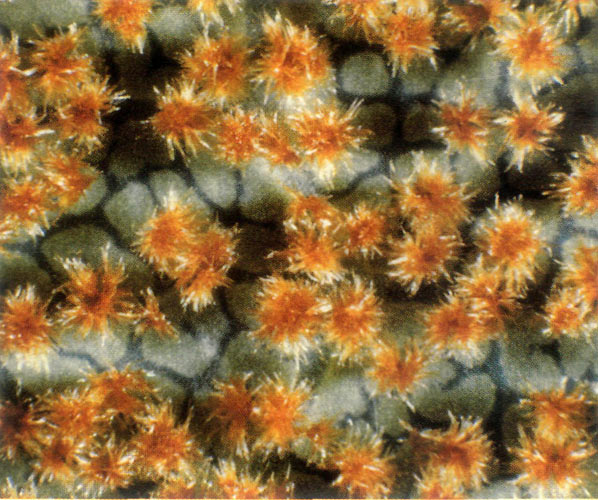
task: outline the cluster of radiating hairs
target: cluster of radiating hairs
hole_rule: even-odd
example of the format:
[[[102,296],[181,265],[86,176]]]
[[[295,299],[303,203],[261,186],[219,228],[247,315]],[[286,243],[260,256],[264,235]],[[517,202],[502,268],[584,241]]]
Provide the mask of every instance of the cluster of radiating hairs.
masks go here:
[[[524,422],[519,429],[519,443],[509,450],[515,458],[512,463],[513,471],[517,473],[517,483],[526,487],[532,495],[561,497],[576,496],[581,494],[588,495],[583,483],[596,473],[589,460],[597,453],[592,441],[590,429],[594,422],[596,400],[588,395],[588,387],[580,386],[572,390],[567,390],[567,380],[564,380],[561,388],[545,391],[532,391],[519,403]]]
[[[182,69],[180,76],[163,89],[156,89],[158,96],[157,111],[149,120],[156,132],[163,137],[172,157],[177,150],[184,158],[194,157],[200,151],[209,151],[217,158],[237,168],[243,168],[256,158],[265,158],[273,166],[284,166],[288,168],[311,167],[322,180],[330,181],[340,165],[349,160],[349,151],[358,147],[368,137],[368,132],[353,123],[359,106],[355,102],[345,110],[334,95],[334,80],[328,49],[322,39],[306,27],[299,27],[277,13],[273,16],[265,15],[262,24],[262,38],[252,42],[223,28],[213,37],[205,33],[196,39],[191,50],[180,54],[179,59]]]
[[[482,359],[484,344],[503,336],[509,322],[517,322],[549,250],[541,222],[521,199],[501,200],[474,220],[471,203],[476,191],[458,181],[445,160],[414,153],[410,176],[391,181],[392,197],[380,203],[362,202],[347,209],[325,195],[290,192],[283,222],[285,244],[270,255],[278,271],[261,279],[252,314],[258,325],[249,336],[302,368],[313,358],[361,372],[371,383],[368,395],[398,396],[413,410],[413,393],[435,375],[432,366],[438,359],[453,358],[468,366]],[[311,417],[309,409],[317,400],[306,378],[235,373],[214,382],[212,389],[184,419],[175,404],[163,398],[143,372],[128,368],[86,376],[76,387],[0,403],[0,454],[10,460],[25,459],[35,473],[29,485],[19,488],[9,483],[1,492],[6,495],[35,495],[37,484],[54,479],[82,494],[94,496],[152,481],[156,497],[204,497],[247,498],[293,496],[293,478],[284,461],[295,454],[317,469],[336,473],[331,485],[344,495],[370,498],[394,494],[405,480],[421,498],[460,497],[480,488],[494,474],[494,449],[480,419],[453,417],[444,429],[417,429],[404,422],[406,439],[389,445],[381,430]],[[187,162],[202,151],[241,170],[260,157],[275,167],[310,168],[321,180],[332,181],[340,164],[352,165],[351,152],[364,144],[370,133],[356,124],[357,102],[344,109],[336,97],[329,47],[312,29],[294,24],[279,13],[263,14],[259,36],[250,40],[227,30],[225,19],[243,7],[237,0],[189,0],[186,7],[199,13],[205,30],[188,50],[175,54],[181,68],[179,75],[156,91],[156,111],[147,121],[171,154]],[[461,83],[436,101],[436,133],[450,153],[467,154],[484,165],[493,163],[507,150],[509,166],[521,170],[552,150],[565,115],[553,105],[539,104],[538,93],[545,86],[562,83],[580,16],[596,12],[595,0],[551,1],[540,7],[519,7],[503,0],[473,0],[451,3],[422,0],[330,0],[324,1],[354,36],[382,46],[395,75],[418,70],[420,64],[436,65],[437,50],[489,42],[496,57],[506,61],[516,88],[511,109],[492,109]],[[0,198],[0,251],[9,252],[11,244],[37,237],[72,207],[98,176],[89,159],[102,148],[106,128],[103,120],[126,97],[101,76],[103,63],[84,53],[82,28],[71,28],[21,45],[14,36],[0,46],[0,158],[3,170]],[[49,300],[28,283],[5,294],[0,311],[0,348],[4,359],[13,355],[22,364],[34,358],[42,361],[64,332],[108,336],[123,325],[139,336],[152,332],[168,338],[179,334],[151,289],[131,289],[124,264],[105,247],[96,265],[79,258],[62,259],[66,279]],[[201,213],[189,196],[169,192],[138,232],[131,247],[178,291],[182,305],[198,312],[214,302],[215,289],[232,284],[228,274],[237,261],[237,232]],[[591,455],[590,412],[594,404],[583,388],[549,392],[530,391],[521,403],[522,421],[519,443],[510,449],[517,482],[535,494],[582,494]],[[541,315],[546,336],[592,337],[598,311],[598,246],[581,241],[570,258],[560,266]],[[595,215],[598,211],[598,142],[585,136],[582,148],[570,159],[571,174],[559,174],[548,194],[562,200],[564,215]],[[159,4],[152,0],[98,0],[92,15],[129,50],[144,52],[148,22]],[[426,290],[446,295],[418,317],[421,335],[398,335],[388,329],[379,283],[414,298]]]
[[[114,111],[126,96],[108,85],[108,80],[97,71],[92,58],[83,51],[81,45],[82,31],[71,25],[67,30],[50,37],[40,37],[23,50],[15,36],[0,43],[0,156],[2,167],[2,195],[0,199],[0,251],[4,252],[6,244],[41,235],[50,224],[73,206],[98,176],[98,172],[88,161],[89,155],[100,148],[106,129],[103,123],[104,116]]]

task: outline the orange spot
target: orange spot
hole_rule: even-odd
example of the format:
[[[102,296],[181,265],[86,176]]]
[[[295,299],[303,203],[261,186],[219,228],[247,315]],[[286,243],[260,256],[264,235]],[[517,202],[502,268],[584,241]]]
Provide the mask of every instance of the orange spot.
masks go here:
[[[353,285],[342,286],[332,299],[329,319],[324,329],[324,338],[335,345],[334,355],[339,357],[341,362],[360,358],[372,345],[378,334],[382,317],[382,312],[378,304],[377,299],[371,286],[367,288],[356,276]]]
[[[451,414],[451,422],[449,427],[446,431],[434,430],[421,431],[419,437],[424,439],[424,449],[428,450],[425,468],[435,476],[443,479],[445,483],[451,484],[457,488],[479,489],[486,480],[488,470],[492,460],[492,444],[482,430],[482,420],[463,419],[458,422]]]
[[[544,315],[548,325],[544,332],[550,335],[557,337],[565,335],[575,338],[580,336],[590,325],[586,324],[590,311],[587,305],[583,301],[578,291],[571,288],[565,288],[550,296],[548,302],[544,308]]]
[[[468,303],[454,296],[450,296],[448,302],[442,304],[436,307],[426,315],[425,324],[427,338],[430,344],[435,346],[440,349],[475,349],[477,344],[488,337],[488,333],[485,329],[476,315],[472,313]]]
[[[46,304],[39,299],[32,284],[24,288],[19,287],[5,297],[0,318],[0,346],[3,352],[10,354],[16,354],[20,356],[33,356],[47,353],[50,349],[52,341],[53,325],[46,313]]]
[[[456,102],[437,102],[441,126],[433,130],[440,134],[448,146],[448,151],[469,151],[477,159],[482,162],[487,161],[486,148],[488,143],[491,121],[491,110],[475,105],[475,97],[462,86],[460,96]]]
[[[165,314],[161,311],[159,303],[152,290],[149,288],[144,292],[142,292],[144,303],[135,314],[135,334],[142,335],[149,331],[153,331],[162,337],[177,337],[178,335],[175,329],[167,318]]]
[[[216,154],[225,161],[235,166],[240,166],[247,163],[256,154],[260,132],[257,124],[255,115],[244,111],[239,107],[237,107],[220,117],[215,150]]]
[[[515,164],[521,172],[525,159],[531,155],[539,153],[544,153],[549,150],[548,143],[554,139],[558,125],[563,121],[565,114],[560,112],[554,112],[552,106],[539,108],[531,97],[521,98],[515,97],[516,109],[505,113],[494,122],[501,125],[505,133],[505,143],[512,152],[511,165]]]
[[[520,472],[516,482],[529,488],[533,495],[542,496],[569,497],[577,496],[576,492],[581,493],[584,481],[590,472],[587,460],[595,454],[595,450],[587,443],[576,438],[562,442],[544,438],[531,438],[522,433],[519,446],[511,450],[516,458],[515,469]]]
[[[181,254],[179,266],[173,271],[172,275],[181,294],[181,302],[185,308],[190,305],[195,312],[213,302],[213,290],[220,286],[226,286],[230,284],[230,279],[226,276],[229,270],[236,260],[235,247],[236,243],[235,236],[235,230],[227,230],[216,225],[213,226],[197,235],[197,242],[190,247],[187,253]]]
[[[179,262],[180,256],[190,251],[197,241],[198,235],[198,228],[201,222],[200,214],[173,192],[169,192],[163,201],[163,208],[146,221],[144,227],[140,230],[138,238],[135,244],[141,256],[146,259],[161,272],[169,274],[173,273]]]
[[[39,125],[43,118],[37,116],[35,108],[31,108],[25,111],[18,110],[10,103],[6,105],[0,102],[0,160],[9,171],[17,172],[25,170],[34,158],[39,145],[41,145],[41,137],[49,134],[52,130],[41,128]]]
[[[451,172],[438,166],[435,161],[428,161],[423,154],[415,154],[414,159],[414,168],[410,176],[401,182],[393,185],[397,192],[397,204],[402,214],[409,219],[411,227],[420,232],[420,228],[431,226],[446,230],[453,230],[468,218],[469,210],[467,203],[469,196],[465,194],[463,186],[459,185]]]
[[[240,378],[236,377],[227,382],[216,382],[215,391],[211,394],[206,403],[208,414],[207,420],[214,423],[213,433],[218,435],[221,445],[233,450],[238,455],[246,456],[249,454],[248,443],[250,427],[250,422],[254,401],[254,392],[249,390],[246,386],[247,377]]]
[[[181,57],[181,63],[183,67],[183,77],[200,85],[203,91],[224,103],[242,98],[246,92],[246,79],[249,69],[249,63],[248,58],[250,51],[244,44],[242,40],[227,35],[223,35],[217,39],[210,38],[206,36],[195,41],[192,52]]]
[[[171,406],[167,404],[158,408],[150,407],[148,414],[137,419],[141,427],[137,435],[132,438],[131,444],[138,457],[136,465],[145,477],[152,478],[164,478],[176,474],[191,474],[191,464],[201,455],[188,429],[189,421],[181,425],[176,425]]]
[[[37,76],[37,86],[43,94],[46,102],[51,103],[59,102],[68,96],[72,88],[81,83],[88,81],[93,76],[92,62],[90,56],[79,54],[80,39],[84,31],[77,30],[76,25],[71,25],[67,33],[61,33],[51,38],[35,41],[36,48],[31,57],[32,68]]]
[[[255,404],[253,409],[252,420],[258,429],[259,435],[255,445],[258,448],[262,448],[269,452],[275,450],[279,455],[287,450],[291,442],[299,436],[301,431],[300,426],[304,419],[301,408],[309,396],[309,388],[303,383],[296,385],[288,385],[277,379],[268,379],[256,389]]]
[[[430,360],[429,356],[415,343],[408,343],[400,348],[387,343],[379,343],[373,350],[373,360],[372,367],[368,369],[368,375],[375,380],[379,393],[390,393],[395,392],[404,398],[416,389],[420,381],[428,375],[427,366]]]
[[[109,263],[107,248],[102,251],[102,263],[99,268],[94,269],[76,258],[63,260],[63,264],[69,280],[63,285],[67,303],[60,308],[60,322],[66,326],[73,326],[84,336],[93,331],[107,336],[112,330],[113,323],[131,319],[131,315],[133,303],[130,293],[122,288],[125,277],[124,265],[120,261],[115,267]]]
[[[586,434],[586,429],[591,423],[592,415],[590,411],[591,403],[586,397],[582,388],[578,388],[572,392],[567,393],[564,388],[556,389],[549,392],[535,392],[530,394],[527,399],[522,401],[523,406],[531,409],[531,416],[534,426],[534,434],[537,439],[545,439],[557,443],[577,439],[582,440]]]
[[[264,498],[265,486],[261,484],[259,478],[253,478],[248,474],[237,470],[234,462],[230,461],[221,461],[218,468],[215,472],[216,480],[215,488],[218,493],[217,498],[244,499]]]
[[[102,123],[103,116],[117,109],[116,103],[126,98],[122,92],[116,92],[107,86],[107,79],[103,81],[96,80],[87,82],[71,89],[63,104],[57,108],[56,125],[58,132],[63,139],[72,139],[77,146],[82,146],[90,149],[100,146],[102,137],[107,130]]]
[[[0,225],[6,227],[10,236],[17,236],[24,232],[33,237],[43,234],[44,229],[48,227],[47,213],[55,207],[52,199],[53,191],[52,186],[42,179],[36,179],[28,176],[19,181],[9,178],[4,185],[4,191],[0,199]]]
[[[534,92],[542,85],[547,84],[552,80],[562,83],[560,76],[563,72],[564,57],[560,52],[565,40],[559,36],[560,28],[555,18],[550,14],[535,11],[532,5],[527,10],[520,12],[514,11],[497,32],[496,39],[498,53],[509,60],[511,64],[511,71],[519,78],[529,82]]]
[[[197,95],[193,84],[183,83],[178,91],[170,86],[166,86],[166,92],[158,97],[158,112],[151,117],[150,121],[156,132],[166,140],[170,156],[173,160],[175,148],[184,156],[187,152],[196,155],[199,149],[210,149],[206,138],[213,133],[214,121],[216,114],[214,109],[209,103],[207,96],[203,95]]]
[[[30,406],[22,403],[14,403],[7,401],[0,403],[0,454],[10,460],[14,460],[18,453],[24,451],[31,451],[35,441],[36,432],[38,427],[35,421],[35,416]]]
[[[275,276],[262,280],[264,286],[258,296],[257,318],[261,325],[253,334],[256,338],[269,341],[288,352],[296,351],[302,347],[307,348],[319,329],[322,319],[321,309],[322,305],[313,286],[297,281],[291,281]]]
[[[344,21],[344,29],[354,28],[362,31],[368,41],[372,42],[377,40],[384,21],[392,12],[392,7],[391,3],[385,0],[328,0],[326,1],[336,7],[335,16],[341,17]]]
[[[258,138],[258,149],[268,160],[273,166],[282,165],[288,167],[296,167],[301,163],[301,159],[295,148],[291,138],[291,132],[287,123],[279,119],[277,115],[269,116],[263,114],[260,118],[260,134]]]
[[[330,464],[334,469],[339,471],[339,475],[332,484],[353,497],[362,498],[379,498],[390,493],[397,471],[393,463],[393,457],[383,453],[383,442],[379,436],[370,432],[360,435],[355,432],[351,432],[345,442],[341,442],[330,457]]]
[[[66,210],[77,202],[94,181],[98,179],[99,173],[78,155],[68,155],[58,152],[53,152],[46,157],[43,164],[45,176],[53,187],[56,192],[57,199],[56,203],[61,210]]]
[[[415,237],[407,232],[402,240],[395,240],[392,244],[389,276],[395,278],[412,294],[416,294],[422,284],[434,283],[438,281],[444,276],[449,277],[447,265],[457,257],[457,249],[461,244],[457,236],[452,234],[442,234],[434,228],[416,233]]]
[[[347,234],[347,238],[343,243],[345,254],[351,255],[360,254],[364,256],[369,257],[382,254],[381,247],[385,241],[387,223],[385,215],[381,209],[368,208],[365,204],[358,204],[347,217],[343,228]]]
[[[97,0],[98,5],[93,14],[100,17],[104,25],[109,29],[117,33],[128,47],[137,49],[142,53],[146,35],[145,23],[149,20],[151,13],[153,0]]]
[[[598,246],[593,246],[581,245],[575,251],[573,257],[572,262],[565,267],[563,274],[563,284],[578,291],[584,304],[594,313],[598,310]]]
[[[328,105],[319,103],[315,110],[304,111],[289,117],[293,130],[298,134],[297,141],[307,161],[313,162],[318,168],[318,173],[324,180],[332,178],[336,171],[338,163],[343,160],[349,150],[357,148],[367,137],[370,133],[352,124],[358,109],[358,103],[353,103],[346,111],[342,112],[335,103]]]
[[[292,273],[303,273],[315,281],[322,283],[329,283],[338,280],[342,276],[341,253],[338,244],[332,237],[324,233],[314,230],[307,230],[289,234],[288,249],[279,253],[287,258],[289,262],[288,271]]]
[[[413,62],[419,59],[427,59],[435,66],[435,59],[434,51],[437,47],[433,34],[435,21],[434,12],[420,12],[405,10],[399,10],[387,19],[381,38],[381,42],[392,64],[394,74],[399,69],[406,71]]]
[[[328,52],[318,41],[308,28],[300,29],[288,21],[283,19],[278,12],[274,18],[266,16],[263,24],[264,38],[265,42],[262,55],[256,62],[255,81],[265,84],[267,94],[274,93],[284,97],[301,97],[308,91],[328,78],[331,72]]]
[[[523,210],[519,204],[513,202],[499,206],[497,198],[497,210],[489,210],[489,218],[479,227],[478,245],[485,254],[484,258],[501,269],[508,288],[516,293],[524,288],[528,280],[533,280],[538,258],[545,244],[540,235],[541,227],[539,222],[535,220],[531,212]]]

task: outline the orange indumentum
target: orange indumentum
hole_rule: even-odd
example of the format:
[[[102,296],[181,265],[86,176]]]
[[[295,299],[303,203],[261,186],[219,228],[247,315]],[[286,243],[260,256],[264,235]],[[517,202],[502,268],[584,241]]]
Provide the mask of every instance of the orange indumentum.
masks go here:
[[[53,330],[53,324],[46,311],[46,303],[38,297],[34,286],[28,285],[24,288],[19,287],[14,291],[7,294],[4,298],[0,314],[0,347],[3,353],[17,355],[23,361],[37,355],[47,353],[51,347]]]
[[[369,132],[353,123],[359,105],[356,101],[344,112],[335,101],[328,103],[318,102],[314,110],[305,110],[290,117],[293,130],[297,133],[297,143],[307,161],[314,164],[317,168],[317,173],[325,180],[330,180],[336,172],[339,162],[343,161],[349,151],[358,147],[368,137]]]
[[[12,460],[20,453],[30,450],[35,443],[35,437],[38,427],[34,413],[32,410],[30,403],[3,401],[0,404],[0,456],[7,459]]]
[[[131,319],[133,302],[130,292],[122,287],[126,276],[123,262],[119,262],[115,265],[110,263],[107,248],[102,251],[102,263],[96,268],[92,267],[81,260],[76,258],[63,260],[63,265],[68,277],[67,282],[62,286],[66,297],[66,303],[61,306],[59,317],[63,325],[73,327],[84,336],[92,332],[108,335],[115,323]]]
[[[564,267],[562,275],[563,284],[578,291],[580,297],[584,305],[588,307],[593,315],[598,311],[598,245],[580,244],[575,250],[571,262]]]
[[[97,0],[97,7],[93,13],[100,18],[104,26],[117,34],[128,47],[136,49],[142,52],[146,36],[146,32],[145,23],[149,20],[152,10],[153,0]]]
[[[189,474],[195,461],[201,458],[201,453],[198,449],[189,430],[189,420],[177,426],[173,413],[173,409],[169,403],[160,407],[150,407],[147,415],[138,418],[140,429],[131,441],[131,445],[138,457],[136,466],[144,476],[153,479],[157,477],[164,478],[176,474]]]
[[[258,142],[260,136],[260,132],[256,114],[244,111],[241,107],[236,107],[220,116],[218,123],[217,136],[215,150],[215,155],[227,162],[235,166],[241,166],[246,165],[248,161],[252,159],[257,152]]]
[[[518,294],[508,287],[502,272],[499,268],[485,266],[482,258],[478,258],[475,263],[466,269],[466,274],[457,277],[456,295],[468,302],[473,313],[477,315],[488,333],[499,333],[504,331],[506,321],[511,313],[516,309]]]
[[[67,485],[72,484],[75,478],[75,473],[80,454],[84,452],[84,446],[74,438],[69,436],[55,435],[40,436],[34,452],[35,459],[31,465],[38,478],[40,483],[47,481],[57,480]]]
[[[392,2],[388,0],[327,0],[325,1],[335,7],[335,15],[343,19],[345,29],[350,28],[355,28],[362,31],[368,41],[373,41],[377,40],[379,31],[381,30],[384,19],[388,17],[392,12]]]
[[[274,276],[262,280],[263,284],[262,290],[258,295],[258,307],[256,313],[260,326],[253,334],[257,339],[266,340],[290,354],[299,355],[310,348],[315,336],[318,332],[321,324],[323,304],[317,293],[316,289],[313,285],[299,281],[287,280],[279,276]]]
[[[251,427],[250,419],[253,409],[255,392],[247,387],[248,376],[234,377],[227,381],[216,382],[214,391],[208,398],[205,404],[207,411],[207,419],[210,434],[216,438],[220,445],[232,450],[235,454],[246,457],[250,454],[248,445]]]
[[[332,484],[340,489],[342,493],[357,498],[378,498],[388,495],[391,491],[397,472],[396,466],[393,462],[393,456],[385,454],[383,448],[384,444],[379,434],[373,433],[369,428],[361,432],[351,429],[346,436],[336,447],[328,460],[330,467],[340,473]]]
[[[220,461],[218,467],[215,471],[214,489],[216,494],[216,498],[244,499],[265,498],[270,498],[266,493],[267,486],[262,484],[259,477],[253,477],[248,473],[237,469],[234,461]]]
[[[328,197],[315,195],[305,195],[295,192],[291,192],[292,197],[286,209],[286,213],[287,217],[284,224],[287,231],[297,231],[301,228],[308,228],[315,227],[322,230],[333,229],[338,225],[342,225],[342,213],[328,201]]]
[[[183,499],[192,499],[204,496],[203,491],[198,489],[197,481],[179,475],[175,475],[164,480],[160,483],[154,493],[154,498]],[[202,491],[202,493],[198,493],[198,491]]]
[[[29,99],[27,91],[27,77],[31,75],[32,70],[23,70],[21,67],[21,58],[18,51],[18,41],[16,37],[12,37],[8,42],[0,41],[0,103],[8,99],[15,103],[19,106],[27,103]]]
[[[183,156],[187,154],[196,155],[200,149],[210,149],[208,138],[212,135],[215,124],[214,120],[216,115],[215,110],[210,104],[208,96],[203,94],[197,94],[195,84],[184,82],[176,89],[168,84],[164,93],[158,93],[158,111],[149,120],[156,132],[165,139],[172,159],[176,148]]]
[[[39,148],[42,144],[43,137],[52,133],[51,129],[43,128],[40,124],[42,117],[38,115],[35,107],[16,108],[11,101],[0,102],[0,160],[5,170],[15,173],[22,172],[34,159]]]
[[[513,8],[507,0],[467,0],[466,2],[450,5],[450,11],[446,14],[449,19],[455,21],[459,29],[464,31],[472,35],[474,39],[482,35],[487,28],[492,28],[495,32],[499,30],[506,16],[511,12]]]
[[[172,273],[179,263],[181,254],[185,253],[195,245],[198,236],[197,229],[202,221],[201,214],[180,196],[171,190],[162,200],[162,208],[154,212],[138,233],[138,238],[134,244],[141,256],[152,264],[161,273]]]
[[[74,388],[62,393],[49,392],[41,398],[36,407],[36,412],[43,416],[42,420],[44,425],[52,429],[51,433],[56,436],[62,436],[72,438],[79,442],[88,446],[94,438],[94,434],[100,430],[100,420],[103,416],[99,407],[90,397],[90,392],[88,388]]]
[[[7,230],[14,236],[20,236],[24,233],[32,237],[41,236],[49,225],[48,212],[56,207],[53,199],[54,191],[53,186],[43,179],[26,175],[18,180],[9,178],[5,182],[0,198],[0,227]]]
[[[107,80],[92,80],[73,87],[61,105],[57,107],[56,116],[56,129],[62,139],[71,139],[75,145],[89,149],[100,146],[106,129],[102,122],[103,116],[118,109],[116,105],[119,101],[126,99],[123,92],[117,92],[107,86]]]
[[[135,313],[135,334],[142,335],[148,332],[154,332],[162,337],[177,337],[178,335],[176,330],[168,319],[166,315],[161,311],[159,302],[150,287],[142,292],[143,302]]]
[[[570,392],[565,391],[566,380],[562,387],[546,392],[532,392],[522,402],[523,407],[529,410],[535,437],[560,442],[572,439],[583,439],[586,435],[586,430],[592,422],[591,402],[587,397],[582,387]]]
[[[310,90],[324,82],[331,75],[331,67],[327,50],[311,32],[307,27],[302,29],[297,27],[277,13],[275,17],[266,16],[262,24],[264,35],[264,45],[262,54],[256,62],[255,81],[265,84],[267,94],[273,93],[280,97],[301,98]]]
[[[314,229],[308,229],[291,233],[288,237],[288,248],[279,253],[288,259],[288,271],[292,273],[302,273],[318,283],[331,283],[341,279],[343,270],[341,262],[342,252],[336,240],[330,234]]]
[[[585,216],[590,216],[598,212],[598,139],[588,136],[583,136],[583,147],[575,159],[571,164],[572,170],[570,175],[564,174],[558,174],[558,180],[554,194],[563,200],[565,212],[569,214],[579,214]]]
[[[278,114],[268,115],[261,113],[259,120],[260,134],[257,142],[259,152],[263,156],[274,166],[296,167],[300,165],[302,160],[291,138],[291,130],[287,123]]]
[[[59,102],[68,96],[72,87],[88,80],[93,74],[92,62],[90,57],[81,53],[79,48],[83,31],[77,29],[75,25],[71,25],[66,33],[62,33],[50,38],[45,38],[35,41],[35,49],[31,56],[31,69],[35,71],[36,80],[35,85],[42,95],[46,103],[52,103]]]
[[[335,346],[334,355],[342,362],[358,360],[364,355],[373,344],[378,335],[382,318],[382,313],[372,286],[366,287],[359,278],[355,277],[352,284],[342,285],[337,292],[331,299],[329,318],[324,329],[324,339]]]
[[[222,24],[224,22],[221,14],[225,7],[230,13],[234,13],[240,5],[240,0],[187,0],[187,7],[192,10],[198,12],[203,23],[206,28],[212,23]]]
[[[346,237],[343,242],[344,253],[352,256],[361,255],[365,257],[372,257],[376,255],[382,255],[382,247],[385,241],[387,232],[387,223],[386,216],[381,208],[371,208],[362,203],[354,207],[351,213],[348,214],[342,226],[342,231],[346,233]]]
[[[436,283],[443,277],[449,277],[448,265],[457,258],[458,249],[461,245],[459,237],[454,234],[444,234],[435,228],[419,231],[415,236],[407,233],[400,239],[394,240],[391,244],[391,249],[389,265],[391,269],[388,275],[401,283],[413,296],[423,284]]]
[[[480,489],[482,485],[487,479],[487,475],[493,458],[491,442],[482,430],[482,420],[463,419],[459,421],[450,415],[451,421],[447,430],[429,430],[419,431],[415,437],[417,460],[423,460],[422,466],[423,476],[430,480],[439,479],[448,484],[454,485],[456,490],[465,489]]]
[[[576,338],[587,332],[590,328],[591,324],[589,320],[590,316],[590,308],[583,300],[578,291],[572,288],[565,288],[552,292],[544,308],[544,317],[547,325],[543,332],[551,336],[556,337],[567,336]]]
[[[426,348],[422,348],[416,342],[410,342],[400,347],[390,342],[379,342],[373,347],[372,364],[367,373],[376,383],[376,392],[388,394],[396,393],[404,399],[416,389],[423,379],[429,375],[428,366],[431,360]]]
[[[236,244],[236,229],[226,229],[215,223],[198,233],[196,242],[189,248],[184,250],[189,253],[182,253],[179,265],[174,270],[171,274],[181,295],[181,302],[184,307],[191,306],[194,311],[204,308],[214,301],[213,292],[216,287],[230,285],[230,279],[226,275],[236,260],[235,248]]]
[[[88,495],[100,495],[106,490],[113,491],[117,488],[122,488],[128,486],[134,478],[134,462],[137,457],[126,447],[116,442],[114,435],[102,444],[97,443],[94,447],[86,451],[85,455],[78,457],[78,477]]]
[[[67,154],[60,152],[51,152],[43,159],[43,169],[44,175],[54,188],[56,200],[56,204],[60,210],[66,210],[78,201],[85,192],[98,177],[99,173],[93,167],[83,160],[82,155],[74,154]]]
[[[263,450],[267,453],[275,452],[281,455],[287,451],[292,441],[300,436],[305,417],[302,410],[302,406],[310,396],[310,389],[305,382],[289,384],[277,378],[263,380],[261,385],[255,390],[255,402],[252,411],[252,419],[257,429],[257,440],[254,448]]]
[[[382,34],[381,42],[392,64],[394,74],[400,69],[405,73],[416,60],[427,60],[435,66],[435,59],[434,50],[438,48],[434,36],[434,30],[435,16],[434,12],[420,12],[412,10],[399,10],[387,19]]]
[[[131,420],[135,417],[144,413],[154,391],[144,376],[142,371],[126,368],[120,371],[113,369],[88,376],[89,385],[88,400],[96,406],[100,415],[104,418],[113,419],[117,417]]]
[[[500,205],[497,197],[495,210],[490,210],[487,219],[479,226],[477,242],[478,246],[483,253],[483,258],[486,263],[498,267],[504,274],[504,278],[508,287],[516,292],[524,289],[529,281],[533,281],[538,258],[545,246],[545,242],[541,236],[541,225],[534,217],[532,212],[524,210],[518,202],[511,202]]]
[[[534,496],[573,497],[586,493],[583,486],[586,479],[593,473],[592,467],[587,461],[597,452],[587,441],[576,438],[563,441],[561,440],[556,441],[545,437],[531,437],[522,433],[518,447],[510,449],[516,459],[512,467],[518,473],[517,484],[526,486]]]
[[[416,476],[417,492],[417,498],[424,499],[463,499],[468,498],[456,479],[452,478],[447,478],[442,475],[437,474],[435,470],[428,469],[424,469],[420,474]]]
[[[210,38],[207,34],[195,41],[191,52],[186,52],[180,59],[183,69],[183,77],[190,81],[194,81],[201,86],[202,90],[222,103],[239,100],[246,94],[250,51],[242,39],[225,34],[217,38]]]
[[[487,108],[476,104],[476,97],[461,84],[459,96],[455,101],[445,98],[441,101],[436,102],[439,114],[440,126],[434,129],[448,145],[448,151],[470,152],[480,163],[488,160],[486,149],[488,145],[491,123],[491,111]]]
[[[495,37],[498,53],[510,61],[510,70],[517,77],[528,82],[534,92],[552,80],[562,84],[561,76],[565,70],[564,65],[566,58],[561,51],[565,41],[560,35],[561,28],[554,14],[529,6],[525,11],[512,12],[497,32]]]
[[[401,213],[410,223],[411,227],[419,232],[425,226],[431,226],[446,229],[454,229],[467,219],[469,215],[468,201],[471,195],[466,194],[464,187],[457,182],[453,173],[439,165],[434,161],[428,159],[421,153],[413,156],[414,168],[408,178],[393,184],[396,191],[396,201]]]
[[[488,338],[489,334],[480,320],[479,316],[472,311],[469,303],[451,294],[447,301],[437,306],[426,314],[425,320],[426,336],[429,343],[439,349],[446,349],[453,353],[461,351],[467,351],[471,354],[477,354],[478,344]]]
[[[523,170],[524,162],[531,156],[549,151],[549,143],[555,139],[558,125],[563,121],[565,114],[554,110],[553,106],[539,107],[532,97],[522,97],[515,95],[515,108],[502,114],[495,121],[503,130],[505,137],[505,146],[510,149],[512,154],[511,165],[516,165],[519,170]]]

